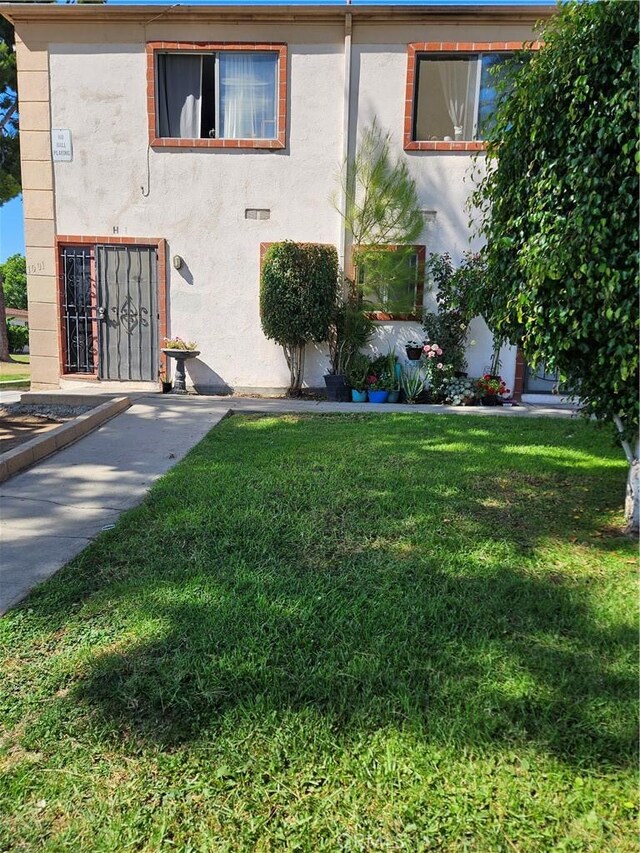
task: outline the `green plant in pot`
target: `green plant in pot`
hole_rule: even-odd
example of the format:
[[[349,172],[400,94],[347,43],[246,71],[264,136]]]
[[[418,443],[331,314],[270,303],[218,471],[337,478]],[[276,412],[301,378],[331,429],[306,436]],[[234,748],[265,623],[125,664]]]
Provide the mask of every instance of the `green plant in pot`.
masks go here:
[[[401,387],[401,372],[399,368],[398,359],[394,351],[390,349],[385,357],[385,363],[383,371],[383,376],[386,383],[386,387],[388,391],[388,397],[387,402],[391,403],[395,403],[399,402]]]
[[[445,381],[443,384],[444,402],[454,406],[463,406],[476,405],[478,398],[477,380],[470,377],[455,377]]]
[[[402,370],[401,379],[402,390],[404,391],[405,398],[407,403],[416,403],[424,391],[428,378],[426,370],[423,364],[415,367],[406,367]]]
[[[350,283],[348,281],[348,294],[340,299],[336,305],[328,337],[330,364],[329,373],[324,377],[327,390],[327,398],[331,401],[342,402],[350,400],[349,385],[349,377],[353,360],[369,342],[375,329],[374,324],[358,306],[358,302]]]
[[[361,353],[357,353],[353,355],[350,363],[348,375],[348,382],[352,389],[351,394],[353,402],[365,402],[367,398],[367,386],[368,378],[371,374],[371,361],[367,356]]]

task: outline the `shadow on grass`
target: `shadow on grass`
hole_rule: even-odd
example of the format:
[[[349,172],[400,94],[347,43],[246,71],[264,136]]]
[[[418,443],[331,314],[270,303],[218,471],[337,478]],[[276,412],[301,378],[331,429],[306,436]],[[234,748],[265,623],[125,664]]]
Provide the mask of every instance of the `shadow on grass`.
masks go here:
[[[468,747],[532,744],[577,767],[623,766],[634,762],[635,732],[632,722],[636,685],[632,662],[636,636],[631,626],[601,607],[594,563],[625,542],[593,536],[616,505],[625,474],[585,425],[561,424],[550,440],[548,428],[500,422],[500,431],[459,419],[432,418],[422,434],[409,419],[335,421],[332,438],[315,419],[292,418],[285,421],[238,419],[218,428],[154,489],[148,500],[26,603],[43,626],[64,625],[72,608],[112,609],[132,639],[94,650],[60,707],[85,707],[109,737],[168,746],[215,736],[216,729],[233,715],[254,717],[306,710],[324,717],[342,738],[390,725],[418,727],[426,740]],[[567,540],[588,536],[583,554],[568,553]],[[576,434],[573,446],[561,446]]]

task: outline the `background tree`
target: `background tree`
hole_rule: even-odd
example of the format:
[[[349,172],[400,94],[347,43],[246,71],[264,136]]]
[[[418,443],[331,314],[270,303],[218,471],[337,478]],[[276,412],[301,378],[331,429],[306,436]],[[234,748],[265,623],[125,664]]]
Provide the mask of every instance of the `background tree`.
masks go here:
[[[638,20],[636,3],[570,3],[560,7],[543,30],[544,46],[514,71],[512,91],[499,100],[495,123],[487,138],[487,167],[471,201],[480,212],[480,232],[485,236],[486,279],[472,310],[483,315],[494,332],[520,345],[532,365],[543,360],[550,370],[558,369],[561,380],[578,393],[587,413],[617,423],[631,467],[626,509],[630,529],[638,529],[638,453],[637,449],[638,423],[638,329],[637,256],[638,192],[635,164],[638,160]]]
[[[0,16],[0,207],[20,193],[21,185],[18,126],[18,110],[17,87],[16,58],[13,50],[14,42],[14,33],[12,25]],[[6,326],[6,316],[4,290],[2,283],[2,274],[0,270],[0,361],[11,361]]]
[[[304,375],[305,349],[307,343],[327,341],[334,316],[339,284],[339,274],[337,252],[334,246],[315,244],[303,244],[287,241],[271,245],[265,255],[262,269],[260,295],[260,311],[262,327],[266,337],[274,340],[282,346],[290,372],[289,394],[296,397],[300,394]]]
[[[375,120],[364,132],[353,161],[345,163],[341,175],[342,188],[347,204],[343,212],[334,200],[334,204],[344,218],[351,244],[352,261],[356,271],[356,282],[360,278],[366,280],[366,290],[375,297],[376,304],[371,307],[400,312],[413,311],[415,306],[415,267],[409,262],[413,252],[412,246],[422,234],[424,224],[415,183],[403,159],[394,160],[391,154],[391,135],[382,130]],[[392,245],[399,248],[391,253],[386,248]]]
[[[20,254],[14,254],[7,259],[3,264],[0,264],[0,276],[3,281],[3,285],[5,301],[6,306],[23,309],[27,309],[27,287],[26,264],[25,257]]]

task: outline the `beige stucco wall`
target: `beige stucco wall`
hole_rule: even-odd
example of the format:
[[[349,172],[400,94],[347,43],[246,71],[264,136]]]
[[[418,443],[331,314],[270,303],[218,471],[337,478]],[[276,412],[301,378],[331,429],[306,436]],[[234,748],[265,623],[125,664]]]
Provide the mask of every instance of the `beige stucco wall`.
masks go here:
[[[38,306],[42,329],[33,329],[34,376],[39,384],[57,382],[53,227],[59,236],[69,234],[166,238],[169,256],[182,255],[187,265],[179,272],[169,262],[169,333],[197,341],[202,353],[194,375],[204,385],[227,384],[233,387],[284,387],[289,379],[281,349],[264,339],[258,315],[259,244],[284,239],[339,243],[342,223],[329,198],[335,190],[343,148],[344,29],[341,24],[168,25],[160,20],[144,29],[138,24],[29,26],[29,51],[19,48],[21,109],[26,109],[27,128],[22,130],[30,297]],[[147,144],[145,40],[286,41],[289,51],[288,147],[282,151],[150,150]],[[464,38],[465,40],[517,40],[531,38],[531,30],[519,26],[464,26],[464,37],[454,25],[356,24],[353,35],[351,136],[354,140],[375,114],[381,126],[393,132],[399,155],[407,158],[424,207],[437,212],[436,221],[425,225],[427,251],[450,251],[456,257],[470,245],[465,204],[471,185],[465,181],[471,165],[469,155],[447,152],[401,152],[407,42]],[[52,198],[49,127],[70,128],[73,138],[74,161],[54,164],[55,206]],[[490,354],[490,339],[483,323],[474,324],[471,335],[478,342],[468,353],[471,372],[482,371]],[[419,328],[406,323],[381,324],[377,338],[378,349],[412,337]],[[319,386],[327,362],[313,347],[307,366],[307,384]],[[265,221],[244,219],[245,208],[270,208],[271,218]],[[510,382],[514,367],[512,355],[506,356],[502,371]],[[47,66],[51,76],[50,121],[47,108]]]
[[[16,41],[20,103],[20,130],[26,250],[27,282],[30,316],[30,336],[29,345],[34,388],[56,388],[59,380],[58,333],[55,276],[55,254],[54,250],[55,218],[50,139],[48,44],[44,41],[30,41],[28,46],[18,37]]]

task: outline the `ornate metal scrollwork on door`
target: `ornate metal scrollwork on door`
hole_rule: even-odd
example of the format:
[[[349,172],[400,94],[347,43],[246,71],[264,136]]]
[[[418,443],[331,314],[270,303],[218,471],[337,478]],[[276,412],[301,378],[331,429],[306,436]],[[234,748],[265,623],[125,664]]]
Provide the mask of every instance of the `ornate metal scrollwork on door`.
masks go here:
[[[116,323],[120,323],[124,330],[130,335],[140,326],[144,327],[148,326],[148,322],[147,318],[149,314],[148,309],[142,306],[136,306],[129,295],[120,307],[114,307],[110,310],[115,314]]]

